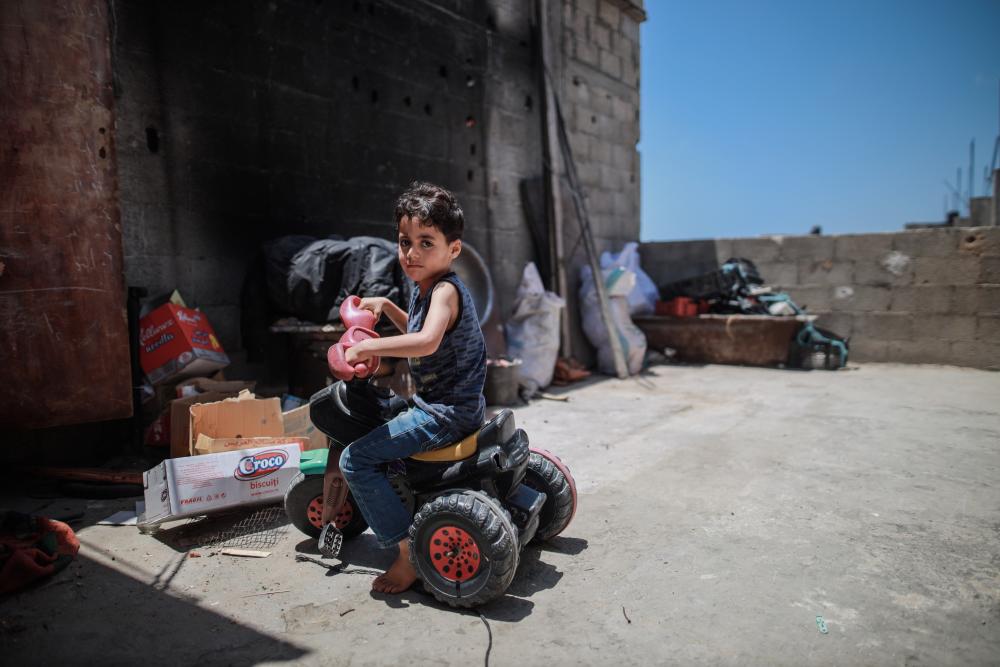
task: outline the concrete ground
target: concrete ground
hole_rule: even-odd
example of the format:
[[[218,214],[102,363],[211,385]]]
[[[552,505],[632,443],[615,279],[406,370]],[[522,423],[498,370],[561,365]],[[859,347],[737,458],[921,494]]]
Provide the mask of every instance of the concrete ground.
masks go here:
[[[630,381],[602,379],[569,389],[567,403],[541,400],[516,411],[532,442],[559,453],[574,471],[580,490],[579,512],[565,533],[543,549],[528,548],[509,594],[481,610],[492,634],[491,665],[626,664],[967,665],[1000,663],[1000,374],[951,367],[868,365],[835,373],[724,367],[660,366]],[[298,662],[311,665],[481,664],[490,639],[479,615],[445,609],[420,592],[388,597],[370,593],[371,576],[357,570],[383,567],[392,555],[374,550],[370,532],[346,547],[347,571],[338,573],[293,559],[297,551],[315,555],[311,543],[290,527],[265,560],[189,554],[135,530],[89,525],[129,503],[122,501],[72,501],[20,498],[15,506],[54,515],[86,505],[78,562],[42,586],[0,602],[0,644],[4,663],[227,664]]]

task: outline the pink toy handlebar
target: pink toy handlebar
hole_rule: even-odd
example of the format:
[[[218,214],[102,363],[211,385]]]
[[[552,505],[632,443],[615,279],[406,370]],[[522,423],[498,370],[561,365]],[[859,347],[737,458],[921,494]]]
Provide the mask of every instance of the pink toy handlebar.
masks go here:
[[[359,327],[370,330],[375,328],[376,321],[375,314],[371,311],[360,307],[361,298],[353,294],[343,301],[339,309],[341,320],[346,328]]]
[[[365,362],[359,362],[353,365],[346,361],[346,351],[363,340],[381,337],[373,329],[376,321],[375,314],[368,310],[360,308],[360,297],[353,295],[344,300],[340,308],[341,319],[348,329],[341,337],[339,341],[328,349],[327,360],[331,374],[339,380],[348,381],[354,378],[364,379],[377,372],[380,365],[380,357],[373,357]]]

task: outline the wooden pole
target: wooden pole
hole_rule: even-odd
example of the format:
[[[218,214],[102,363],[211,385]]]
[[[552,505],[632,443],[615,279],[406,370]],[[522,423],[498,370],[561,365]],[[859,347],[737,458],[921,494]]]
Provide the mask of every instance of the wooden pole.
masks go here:
[[[629,374],[621,339],[615,327],[611,312],[610,303],[605,286],[595,243],[593,237],[588,214],[566,130],[564,118],[559,103],[558,96],[553,92],[552,100],[555,108],[559,143],[581,233],[595,285],[601,316],[607,331],[617,377],[625,379]],[[551,80],[551,73],[546,69],[546,76]]]
[[[564,244],[564,216],[560,184],[561,163],[558,141],[554,99],[555,92],[547,76],[548,64],[553,61],[552,41],[549,37],[549,9],[551,5],[547,0],[537,0],[536,9],[542,71],[543,101],[546,121],[544,126],[545,142],[544,156],[546,169],[550,231],[550,252],[552,272],[551,278],[554,289],[567,303],[569,302],[568,285],[565,269]],[[571,343],[568,311],[564,307],[560,322],[560,344],[562,356],[571,357]]]

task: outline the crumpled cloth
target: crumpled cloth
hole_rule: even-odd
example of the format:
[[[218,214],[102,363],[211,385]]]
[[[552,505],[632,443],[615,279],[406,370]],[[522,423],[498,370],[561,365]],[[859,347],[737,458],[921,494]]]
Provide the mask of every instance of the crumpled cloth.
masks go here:
[[[37,516],[11,511],[2,511],[0,515],[0,595],[6,595],[23,589],[33,583],[63,569],[72,561],[79,550],[80,544],[73,530],[65,523]]]

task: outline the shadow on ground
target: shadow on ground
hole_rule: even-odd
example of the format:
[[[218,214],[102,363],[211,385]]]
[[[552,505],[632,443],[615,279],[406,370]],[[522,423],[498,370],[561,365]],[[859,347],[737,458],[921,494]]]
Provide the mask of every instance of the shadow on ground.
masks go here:
[[[534,604],[526,599],[538,592],[554,588],[563,577],[563,573],[544,560],[545,552],[552,551],[573,555],[581,554],[588,547],[587,540],[578,538],[556,537],[541,546],[530,545],[523,550],[516,575],[506,594],[475,611],[453,608],[436,600],[418,581],[413,588],[401,594],[391,595],[372,592],[371,598],[385,602],[388,607],[398,610],[416,604],[450,612],[482,614],[489,620],[520,621],[531,614]],[[372,579],[390,566],[395,557],[395,550],[380,549],[373,534],[366,533],[345,543],[339,559],[329,559],[325,572],[321,572],[321,565],[305,560],[300,564],[315,569],[315,576],[338,577],[361,576]],[[296,545],[295,552],[319,559],[320,555],[314,539],[306,539]]]
[[[79,556],[74,564],[42,585],[0,600],[0,653],[5,664],[163,664],[256,664],[263,661],[290,661],[303,658],[309,651],[285,640],[269,636],[197,605],[195,600],[169,588],[171,580],[180,566],[172,563],[164,569],[156,584],[150,585],[83,556]]]

